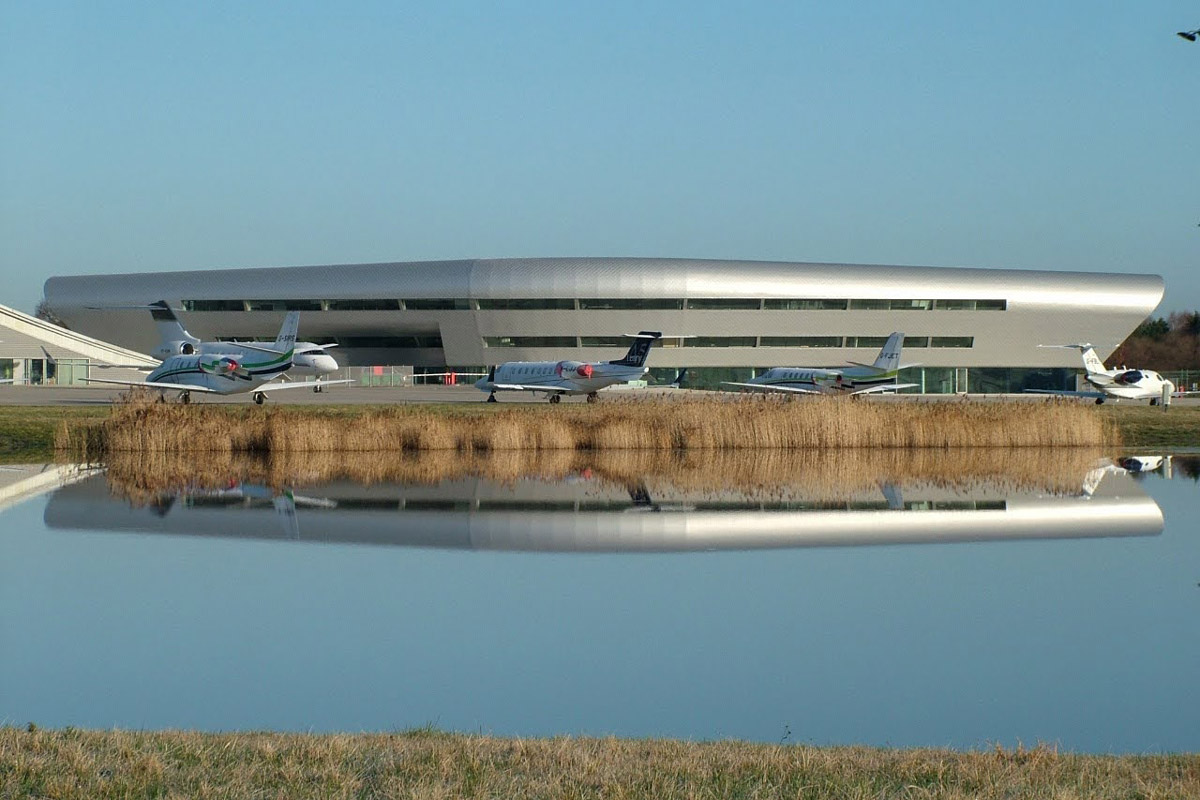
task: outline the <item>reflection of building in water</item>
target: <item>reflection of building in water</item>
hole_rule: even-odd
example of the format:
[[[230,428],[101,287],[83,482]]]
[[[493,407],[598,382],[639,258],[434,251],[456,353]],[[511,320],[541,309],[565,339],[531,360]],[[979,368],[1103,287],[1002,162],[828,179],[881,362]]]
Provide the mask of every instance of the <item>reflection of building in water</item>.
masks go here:
[[[64,485],[78,481],[98,471],[75,465],[33,464],[0,465],[0,511],[49,492]]]
[[[552,552],[677,551],[1151,535],[1162,532],[1162,511],[1122,469],[1091,473],[1089,486],[1074,497],[981,486],[955,490],[924,484],[882,487],[831,502],[786,496],[752,497],[742,493],[627,487],[580,478],[558,482],[525,480],[502,484],[481,479],[452,480],[435,486],[371,485],[335,482],[294,493],[249,486],[168,496],[152,507],[134,508],[110,495],[103,475],[58,490],[44,512],[48,527],[337,543]]]

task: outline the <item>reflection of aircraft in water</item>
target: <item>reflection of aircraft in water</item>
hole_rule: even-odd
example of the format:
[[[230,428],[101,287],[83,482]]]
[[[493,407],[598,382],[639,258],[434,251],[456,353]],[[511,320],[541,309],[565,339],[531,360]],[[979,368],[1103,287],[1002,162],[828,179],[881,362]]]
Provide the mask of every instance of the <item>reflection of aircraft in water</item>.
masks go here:
[[[922,483],[867,489],[836,500],[667,488],[628,487],[596,480],[495,482],[468,477],[431,486],[334,482],[306,489],[307,497],[256,496],[248,487],[212,492],[183,492],[161,513],[111,497],[103,475],[61,489],[50,498],[44,516],[48,527],[263,539],[289,538],[315,542],[519,551],[576,552],[686,551],[1057,538],[1155,535],[1163,529],[1162,511],[1123,470],[1101,474],[1088,492],[1063,497],[987,486],[958,490]],[[270,516],[285,520],[283,538]]]

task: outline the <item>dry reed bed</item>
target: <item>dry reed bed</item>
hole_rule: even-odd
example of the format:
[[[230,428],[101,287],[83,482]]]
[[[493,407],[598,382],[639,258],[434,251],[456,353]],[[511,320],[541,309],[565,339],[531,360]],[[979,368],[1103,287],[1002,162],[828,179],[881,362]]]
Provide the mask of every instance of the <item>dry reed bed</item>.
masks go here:
[[[144,797],[284,797],[293,798],[374,797],[461,798],[763,798],[1040,798],[1104,800],[1200,797],[1200,755],[1095,756],[1060,753],[1047,747],[971,752],[765,745],[733,742],[696,743],[666,740],[576,739],[512,739],[421,731],[401,734],[313,735],[238,733],[42,731],[0,727],[0,797],[111,798]]]
[[[57,449],[84,460],[97,460],[113,452],[298,452],[491,451],[730,450],[759,449],[814,450],[857,448],[919,448],[1073,446],[1107,447],[1120,443],[1112,420],[1081,404],[1062,402],[876,402],[844,398],[782,398],[751,396],[739,399],[617,399],[594,406],[524,406],[512,409],[459,409],[452,413],[412,405],[337,414],[287,407],[258,408],[198,407],[135,401],[115,407],[111,415],[98,424],[63,425],[56,438]]]
[[[627,486],[642,484],[657,492],[737,492],[760,498],[784,496],[812,500],[841,500],[883,484],[908,485],[920,483],[965,491],[982,486],[1072,494],[1078,493],[1085,474],[1102,458],[1102,451],[1090,448],[973,448],[949,450],[916,449],[821,451],[579,451],[565,450],[461,451],[418,453],[282,453],[253,454],[222,452],[186,453],[112,453],[106,463],[110,485],[115,494],[143,504],[164,493],[217,488],[239,481],[281,488],[309,487],[343,479],[365,484],[390,483],[429,485],[471,476],[504,483],[527,478],[554,480],[586,473],[601,481]]]

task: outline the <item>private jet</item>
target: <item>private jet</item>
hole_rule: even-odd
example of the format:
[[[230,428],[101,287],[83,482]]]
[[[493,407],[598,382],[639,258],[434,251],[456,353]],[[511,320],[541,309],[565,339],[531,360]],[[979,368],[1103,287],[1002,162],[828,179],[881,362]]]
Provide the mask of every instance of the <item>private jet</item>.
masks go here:
[[[594,403],[598,398],[599,389],[641,378],[650,370],[644,365],[653,342],[662,338],[662,332],[642,331],[632,337],[634,341],[625,356],[619,360],[600,362],[561,361],[555,362],[506,362],[491,368],[487,376],[476,382],[476,388],[489,393],[486,402],[497,402],[496,391],[523,391],[548,394],[549,403],[558,404],[563,395],[587,395],[587,403]]]
[[[841,369],[790,367],[775,367],[747,382],[724,382],[725,384],[755,391],[809,394],[859,394],[887,392],[913,387],[918,384],[896,382],[899,369],[916,365],[899,365],[904,335],[900,332],[892,332],[872,365],[850,362],[853,366]]]
[[[1064,396],[1094,398],[1097,405],[1103,404],[1107,399],[1149,400],[1150,405],[1158,405],[1164,395],[1164,388],[1168,396],[1186,396],[1197,392],[1178,392],[1172,382],[1153,370],[1121,367],[1107,370],[1090,343],[1063,345],[1041,345],[1041,347],[1075,349],[1081,352],[1087,383],[1095,387],[1094,391],[1085,390],[1079,391],[1040,389],[1027,389],[1026,392]]]
[[[177,389],[181,403],[188,404],[192,393],[226,395],[251,392],[255,403],[261,405],[267,398],[267,391],[311,387],[310,383],[269,383],[292,367],[300,312],[288,312],[275,343],[270,347],[253,346],[249,356],[244,348],[220,352],[182,354],[169,356],[142,381],[130,381],[111,379],[85,378],[86,382],[142,387],[164,391]],[[353,381],[336,381],[323,384],[344,383]]]
[[[161,338],[161,345],[151,353],[156,358],[165,359],[175,355],[218,354],[240,354],[242,360],[253,357],[258,353],[276,351],[269,342],[242,342],[218,341],[204,342],[188,332],[175,312],[166,301],[157,301],[148,306]],[[300,375],[310,375],[318,378],[335,372],[339,367],[336,361],[327,351],[336,344],[320,345],[310,342],[295,342],[292,367],[288,372],[289,376]],[[325,384],[319,381],[311,385],[315,392],[320,392]]]

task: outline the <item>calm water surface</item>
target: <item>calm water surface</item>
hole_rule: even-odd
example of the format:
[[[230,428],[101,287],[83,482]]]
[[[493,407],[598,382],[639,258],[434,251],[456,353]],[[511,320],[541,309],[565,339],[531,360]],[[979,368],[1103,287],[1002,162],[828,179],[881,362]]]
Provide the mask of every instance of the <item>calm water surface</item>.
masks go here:
[[[169,492],[135,503],[111,495],[106,476],[21,465],[0,473],[0,722],[49,726],[346,731],[402,729],[417,726],[523,736],[586,734],[962,748],[1044,742],[1087,752],[1200,751],[1195,695],[1200,669],[1200,497],[1195,456],[1097,466],[1070,491],[879,480],[841,496],[678,489],[658,481],[602,482],[585,472],[560,480],[453,480],[430,486],[337,482],[277,489],[231,482],[227,489]]]

